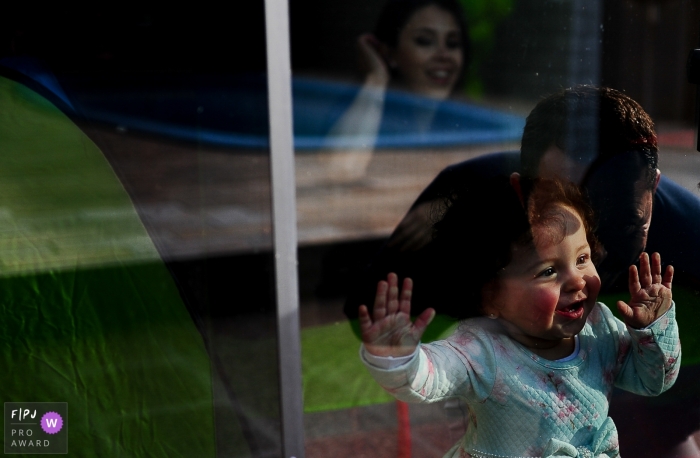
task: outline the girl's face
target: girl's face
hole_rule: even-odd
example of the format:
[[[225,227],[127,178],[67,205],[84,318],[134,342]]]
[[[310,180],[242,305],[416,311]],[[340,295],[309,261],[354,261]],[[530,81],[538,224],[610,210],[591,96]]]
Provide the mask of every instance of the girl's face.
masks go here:
[[[400,32],[396,48],[389,51],[389,65],[398,72],[401,84],[408,90],[437,99],[445,99],[452,91],[462,69],[463,59],[460,29],[452,14],[434,5],[430,5],[416,11]]]
[[[500,318],[513,339],[536,352],[566,348],[573,349],[573,337],[582,330],[588,316],[595,304],[600,288],[600,279],[593,264],[584,226],[576,211],[568,207],[558,205],[551,209],[554,224],[533,226],[534,243],[530,246],[514,248],[512,261],[499,275],[485,294],[485,311]]]

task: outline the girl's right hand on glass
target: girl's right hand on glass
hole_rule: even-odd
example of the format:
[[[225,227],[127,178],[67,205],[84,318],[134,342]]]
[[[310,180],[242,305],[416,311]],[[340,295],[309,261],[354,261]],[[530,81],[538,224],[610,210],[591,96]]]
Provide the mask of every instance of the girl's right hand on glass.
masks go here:
[[[376,356],[391,357],[407,356],[413,354],[426,328],[436,314],[432,308],[427,309],[412,323],[410,316],[410,312],[412,289],[412,279],[405,278],[399,295],[397,274],[390,273],[385,281],[380,281],[377,286],[377,291],[371,318],[366,305],[359,306],[359,320],[361,335],[366,351]]]

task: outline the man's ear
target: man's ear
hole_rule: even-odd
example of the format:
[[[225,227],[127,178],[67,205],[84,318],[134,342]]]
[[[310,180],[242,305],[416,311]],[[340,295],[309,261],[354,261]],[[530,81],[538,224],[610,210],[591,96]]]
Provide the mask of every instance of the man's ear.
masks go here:
[[[520,174],[517,172],[513,172],[510,176],[510,184],[517,194],[521,204],[524,208],[525,205],[520,181]]]
[[[661,173],[659,169],[657,169],[659,168],[655,169],[656,173],[656,177],[655,178],[653,191],[656,192],[656,190],[660,181]]]

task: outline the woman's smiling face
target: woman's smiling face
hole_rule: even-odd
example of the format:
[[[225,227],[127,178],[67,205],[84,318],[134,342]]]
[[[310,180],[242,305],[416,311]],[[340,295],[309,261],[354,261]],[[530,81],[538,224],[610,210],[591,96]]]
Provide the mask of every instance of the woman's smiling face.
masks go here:
[[[443,100],[450,95],[462,70],[463,62],[461,31],[457,22],[451,13],[434,5],[429,5],[416,11],[410,18],[399,34],[396,48],[389,51],[389,64],[399,75],[401,84],[404,88],[423,95]]]
[[[600,289],[600,279],[591,259],[591,253],[583,223],[576,211],[568,207],[558,205],[551,209],[546,226],[542,224],[532,227],[534,242],[529,247],[515,247],[512,261],[499,275],[486,295],[485,311],[500,318],[512,338],[530,349],[554,349],[561,345],[570,348],[574,338],[583,328],[587,318],[594,306]]]

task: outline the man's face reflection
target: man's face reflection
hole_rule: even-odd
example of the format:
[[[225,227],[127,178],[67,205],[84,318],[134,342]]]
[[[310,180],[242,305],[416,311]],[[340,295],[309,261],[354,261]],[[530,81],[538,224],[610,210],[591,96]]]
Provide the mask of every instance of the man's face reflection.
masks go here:
[[[609,266],[623,269],[634,263],[645,248],[651,219],[654,187],[650,182],[647,170],[640,152],[628,152],[612,158],[595,170],[584,184],[598,218],[598,229],[596,233],[608,254],[605,263],[616,263]]]
[[[599,269],[603,281],[625,271],[630,265],[634,263],[645,248],[651,221],[654,185],[650,181],[644,158],[639,152],[632,151],[617,155],[593,170],[583,185],[589,196],[591,205],[596,213],[598,224],[596,234],[607,253]],[[578,168],[585,170],[585,165],[576,164],[555,148],[550,148],[543,158],[540,168],[541,175],[566,179],[580,183],[582,173],[572,172]]]

